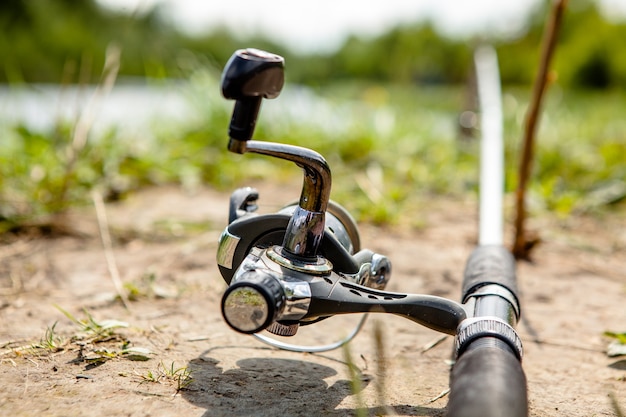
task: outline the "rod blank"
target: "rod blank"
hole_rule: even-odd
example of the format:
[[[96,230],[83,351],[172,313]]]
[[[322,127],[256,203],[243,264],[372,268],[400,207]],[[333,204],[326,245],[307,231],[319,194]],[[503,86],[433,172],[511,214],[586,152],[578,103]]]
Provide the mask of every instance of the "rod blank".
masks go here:
[[[495,50],[489,46],[481,46],[475,53],[475,60],[480,108],[482,138],[480,156],[480,190],[479,245],[501,245],[503,241],[503,205],[504,171],[503,122],[500,81],[497,56]]]

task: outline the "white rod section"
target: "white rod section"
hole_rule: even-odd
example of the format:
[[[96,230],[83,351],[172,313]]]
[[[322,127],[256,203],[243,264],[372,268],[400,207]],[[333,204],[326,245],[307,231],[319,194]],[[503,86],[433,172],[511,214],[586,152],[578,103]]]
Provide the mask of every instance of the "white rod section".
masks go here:
[[[502,113],[501,86],[497,55],[494,49],[489,46],[482,46],[476,50],[474,57],[477,77],[478,95],[480,107],[481,141],[480,153],[479,222],[479,245],[503,245],[503,209],[504,175],[503,117]]]

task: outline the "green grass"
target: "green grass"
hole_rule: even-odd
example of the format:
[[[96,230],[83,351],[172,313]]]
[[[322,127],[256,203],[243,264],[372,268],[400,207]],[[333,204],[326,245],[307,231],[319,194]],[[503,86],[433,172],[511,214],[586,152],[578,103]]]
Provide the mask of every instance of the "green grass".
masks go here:
[[[298,87],[287,85],[283,97],[263,103],[255,138],[312,147],[326,157],[334,174],[332,198],[343,204],[360,220],[383,224],[398,221],[406,211],[433,195],[461,195],[477,192],[478,164],[478,141],[462,139],[456,120],[469,101],[467,91],[460,87],[377,86],[346,83],[340,86],[329,86],[314,92],[315,99],[299,106],[287,96],[296,92]],[[52,131],[38,132],[24,126],[0,126],[0,233],[53,222],[69,208],[90,204],[90,191],[97,188],[110,202],[149,185],[178,184],[190,189],[204,184],[225,190],[249,180],[301,175],[298,167],[261,157],[232,155],[226,151],[227,130],[232,104],[221,98],[217,71],[197,70],[188,76],[187,95],[199,114],[185,123],[163,120],[155,121],[148,138],[129,137],[114,126],[97,136],[93,132],[74,162],[68,158],[74,126],[61,122]],[[554,87],[549,90],[540,125],[534,171],[530,189],[533,210],[554,212],[561,216],[610,208],[626,197],[626,158],[626,96],[616,92],[600,93],[566,92]],[[505,90],[506,188],[510,193],[515,187],[523,119],[527,105],[528,90]]]
[[[168,367],[162,362],[160,362],[156,371],[149,370],[144,374],[138,374],[142,383],[160,383],[164,381],[173,384],[176,390],[176,394],[184,390],[189,388],[193,381],[192,372],[188,367],[177,367],[173,361]]]
[[[80,329],[80,335],[75,337],[92,343],[96,343],[110,339],[117,335],[116,330],[123,328],[128,328],[128,323],[118,320],[110,319],[98,321],[86,310],[84,310],[86,318],[82,319],[78,319],[73,315],[59,306],[55,305],[56,308],[62,313]]]
[[[57,332],[57,322],[45,330],[44,336],[40,338],[39,343],[31,343],[18,346],[13,346],[15,342],[7,343],[0,352],[0,356],[26,357],[27,358],[55,354],[59,352],[77,352],[77,357],[73,363],[83,362],[89,365],[98,365],[113,359],[121,358],[132,361],[149,361],[153,354],[149,349],[135,346],[131,346],[131,342],[117,330],[128,328],[128,324],[124,322],[110,319],[97,321],[88,311],[84,310],[85,318],[79,319],[59,306],[54,306],[61,312],[79,329],[70,337],[66,337]],[[181,370],[172,369],[172,378],[178,377],[180,384],[184,383],[189,377]]]
[[[47,328],[44,336],[36,346],[50,351],[51,352],[56,352],[63,349],[63,346],[65,342],[64,338],[57,334],[56,329],[57,321],[52,326]]]
[[[556,90],[546,104],[537,139],[538,147],[534,164],[534,178],[531,189],[539,206],[563,216],[573,213],[596,211],[621,203],[626,196],[626,122],[618,115],[626,109],[626,96],[616,91],[599,93],[565,92]],[[517,149],[509,150],[510,160],[514,159]],[[509,121],[510,131],[520,130],[515,128]]]

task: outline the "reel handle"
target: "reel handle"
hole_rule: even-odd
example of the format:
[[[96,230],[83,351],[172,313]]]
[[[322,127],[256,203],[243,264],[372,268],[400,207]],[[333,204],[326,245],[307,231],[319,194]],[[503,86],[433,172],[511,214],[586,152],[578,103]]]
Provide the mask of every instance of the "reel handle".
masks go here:
[[[321,317],[339,314],[362,313],[388,313],[401,316],[436,331],[452,335],[456,334],[458,326],[466,317],[466,313],[463,307],[457,302],[436,296],[419,294],[408,294],[380,291],[345,281],[339,279],[328,293],[327,285],[311,284],[312,295],[307,317]]]
[[[256,49],[249,48],[237,50],[231,57],[226,65],[222,74],[221,85],[222,93],[225,98],[236,100],[234,109],[229,127],[229,135],[230,139],[229,148],[232,152],[243,153],[245,146],[239,142],[246,142],[252,138],[261,104],[263,98],[276,98],[281,92],[284,82],[284,60],[281,56]]]

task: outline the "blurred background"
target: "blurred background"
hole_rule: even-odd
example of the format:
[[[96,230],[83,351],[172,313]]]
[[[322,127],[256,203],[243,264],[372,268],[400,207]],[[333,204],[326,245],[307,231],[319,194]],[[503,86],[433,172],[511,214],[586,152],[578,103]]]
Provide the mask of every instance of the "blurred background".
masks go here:
[[[232,104],[221,98],[219,84],[220,70],[236,48],[255,47],[277,53],[286,58],[286,86],[280,98],[263,103],[256,138],[310,146],[326,156],[336,175],[351,173],[349,181],[334,181],[333,198],[346,204],[360,219],[384,224],[398,222],[419,199],[434,195],[473,195],[477,187],[476,105],[472,55],[477,46],[486,42],[497,49],[503,86],[507,159],[507,191],[514,190],[523,120],[539,63],[541,37],[551,2],[541,0],[460,2],[388,0],[355,7],[352,2],[322,1],[303,3],[283,0],[211,2],[196,0],[82,0],[5,0],[0,3],[0,175],[0,232],[17,232],[76,206],[90,204],[90,192],[98,189],[110,202],[149,185],[179,184],[191,192],[204,184],[224,190],[248,179],[276,178],[277,173],[299,178],[291,166],[252,157],[243,165],[225,151],[227,127]],[[570,0],[560,33],[538,136],[531,209],[562,216],[623,210],[626,188],[626,3],[622,0]]]
[[[460,5],[455,2],[390,0],[359,7],[327,0],[311,3],[274,0],[263,3],[247,0],[220,2],[157,0],[92,0],[77,2],[60,0],[27,2],[7,0],[0,6],[3,41],[0,45],[3,61],[0,81],[5,83],[32,82],[98,82],[108,47],[114,42],[123,49],[119,76],[185,79],[189,54],[204,58],[219,68],[237,47],[252,45],[278,51],[288,59],[290,82],[309,84],[327,84],[337,79],[355,78],[398,83],[406,82],[463,83],[471,64],[468,53],[476,42],[485,41],[496,44],[501,58],[503,83],[508,84],[528,84],[533,78],[537,60],[537,48],[550,1],[524,0],[511,5],[493,0],[482,0]],[[626,81],[626,57],[623,53],[626,18],[626,2],[618,0],[575,0],[570,2],[555,67],[562,86],[605,88],[623,86]]]

